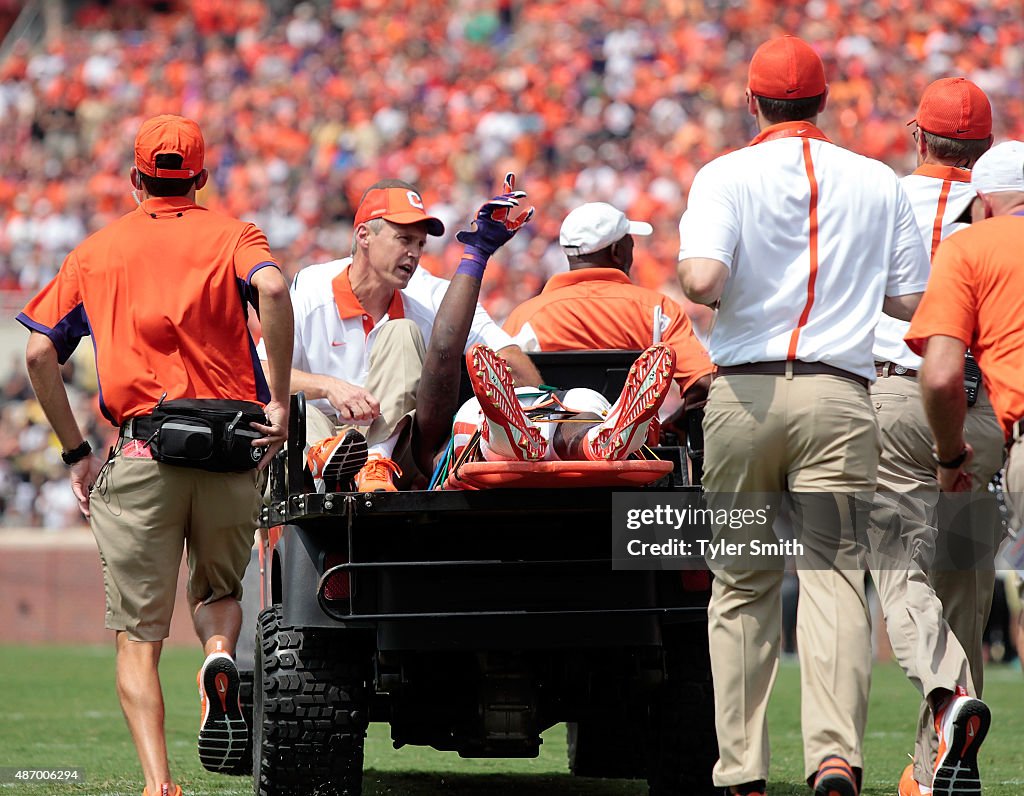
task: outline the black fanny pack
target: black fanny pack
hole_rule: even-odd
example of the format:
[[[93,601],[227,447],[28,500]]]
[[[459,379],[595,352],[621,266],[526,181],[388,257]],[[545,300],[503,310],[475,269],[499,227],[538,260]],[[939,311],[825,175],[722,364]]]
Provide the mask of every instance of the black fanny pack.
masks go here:
[[[252,447],[253,440],[262,437],[262,433],[251,427],[250,422],[268,423],[261,405],[252,402],[214,399],[180,399],[169,401],[162,401],[149,416],[134,418],[131,422],[131,436],[148,443],[154,460],[163,463],[215,472],[244,472],[257,467],[265,452],[265,447]]]

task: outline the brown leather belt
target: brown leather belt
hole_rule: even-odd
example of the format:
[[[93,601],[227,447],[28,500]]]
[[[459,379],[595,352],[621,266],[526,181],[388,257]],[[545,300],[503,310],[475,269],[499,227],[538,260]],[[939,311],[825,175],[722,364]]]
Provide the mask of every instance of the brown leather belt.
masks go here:
[[[904,376],[910,378],[916,378],[918,374],[918,370],[909,368],[895,363],[886,361],[887,362],[875,362],[876,372],[877,377],[888,377],[894,375]]]
[[[831,375],[851,380],[867,389],[869,385],[869,379],[845,370],[819,362],[806,362],[798,360],[790,361],[775,361],[751,363],[729,366],[718,366],[716,375],[786,375],[790,371],[794,376],[815,375]]]

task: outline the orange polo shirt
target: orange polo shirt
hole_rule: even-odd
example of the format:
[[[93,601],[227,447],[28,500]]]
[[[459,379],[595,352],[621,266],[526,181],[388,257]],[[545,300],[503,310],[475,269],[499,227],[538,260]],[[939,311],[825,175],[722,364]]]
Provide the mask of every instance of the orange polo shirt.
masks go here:
[[[982,371],[984,383],[996,414],[1008,436],[1013,424],[1024,416],[1024,292],[1024,272],[1020,260],[1021,242],[1024,238],[1024,216],[999,216],[975,223],[942,241],[937,249],[928,285],[923,298],[913,317],[906,341],[915,353],[923,354],[928,337],[940,335],[958,339],[970,348]]]
[[[706,351],[694,335],[689,319],[679,305],[661,293],[633,284],[625,273],[613,268],[596,267],[578,269],[557,274],[549,280],[539,295],[521,304],[512,312],[503,327],[523,349],[544,351],[606,349],[643,350],[652,344],[655,308],[661,308],[661,340],[676,351],[675,379],[683,393],[698,379],[711,373],[712,366]]]
[[[247,325],[247,303],[257,306],[257,292],[251,288],[251,276],[262,267],[276,267],[263,232],[251,224],[199,207],[184,197],[150,198],[139,207],[86,239],[68,255],[54,279],[27,305],[17,319],[30,329],[47,335],[55,345],[61,364],[67,360],[83,336],[92,335],[95,350],[101,410],[115,426],[131,417],[149,413],[165,393],[168,400],[183,398],[218,398],[267,402],[270,394]]]

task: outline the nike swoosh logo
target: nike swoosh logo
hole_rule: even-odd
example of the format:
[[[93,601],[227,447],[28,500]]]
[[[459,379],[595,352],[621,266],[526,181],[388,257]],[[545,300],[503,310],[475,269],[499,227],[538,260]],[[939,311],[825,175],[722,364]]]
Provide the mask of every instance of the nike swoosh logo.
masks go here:
[[[346,345],[346,342],[342,342],[332,341],[331,343],[332,347],[341,347]]]
[[[968,735],[973,738],[975,736],[975,732],[974,725],[972,724],[968,724],[967,731],[968,729]]]
[[[796,135],[801,135],[807,132],[808,132],[808,128],[801,128],[796,131]]]

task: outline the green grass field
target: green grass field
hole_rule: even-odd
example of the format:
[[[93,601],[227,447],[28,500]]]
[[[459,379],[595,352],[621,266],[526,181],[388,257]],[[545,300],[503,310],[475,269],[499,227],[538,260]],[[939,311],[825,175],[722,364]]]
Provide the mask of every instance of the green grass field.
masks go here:
[[[49,796],[67,794],[138,796],[142,789],[138,763],[114,692],[112,647],[7,647],[0,647],[0,767],[85,768],[87,779],[85,785],[0,785],[0,796]],[[466,796],[642,795],[647,792],[642,782],[576,779],[567,774],[564,726],[545,732],[541,757],[535,760],[461,760],[457,755],[416,747],[392,750],[386,725],[373,724],[367,742],[364,792],[368,795],[420,796],[439,793]],[[241,796],[252,793],[251,780],[210,775],[200,768],[195,748],[198,706],[194,673],[200,662],[198,650],[169,649],[161,665],[166,691],[168,739],[172,768],[188,796]],[[899,774],[908,760],[917,708],[917,694],[894,665],[876,667],[866,741],[865,796],[894,796]],[[986,697],[993,710],[994,725],[981,752],[986,796],[1017,796],[1024,793],[1024,680],[1018,667],[992,667],[986,675]],[[794,663],[782,665],[770,712],[773,752],[772,775],[769,791],[774,796],[807,796],[809,790],[800,782],[802,763],[800,736],[798,670]]]

